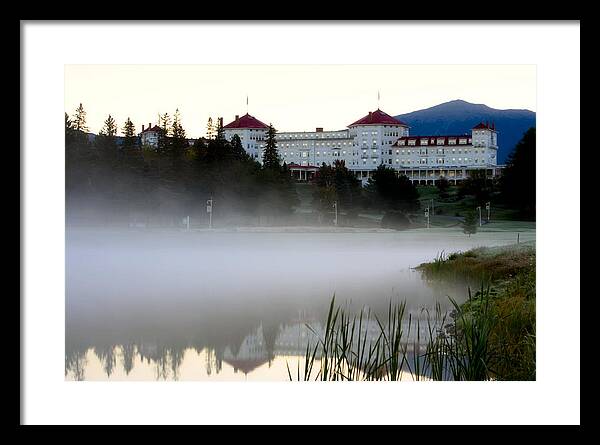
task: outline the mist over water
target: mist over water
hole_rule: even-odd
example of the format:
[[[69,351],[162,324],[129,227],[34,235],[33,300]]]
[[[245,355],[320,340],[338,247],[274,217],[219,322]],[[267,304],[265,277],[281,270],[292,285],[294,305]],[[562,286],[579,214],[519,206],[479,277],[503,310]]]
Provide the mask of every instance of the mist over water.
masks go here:
[[[385,315],[389,302],[407,301],[407,311],[417,314],[422,307],[433,308],[436,302],[450,310],[449,295],[461,301],[466,297],[466,285],[438,288],[424,281],[420,273],[410,269],[441,254],[486,245],[509,244],[510,240],[500,237],[469,237],[458,233],[454,235],[417,232],[256,233],[233,231],[225,232],[158,230],[133,230],[68,228],[66,236],[66,379],[217,379],[258,378],[286,380],[285,358],[302,356],[312,334],[306,329],[305,322],[318,330],[326,316],[332,296],[356,311],[366,308],[377,314]]]

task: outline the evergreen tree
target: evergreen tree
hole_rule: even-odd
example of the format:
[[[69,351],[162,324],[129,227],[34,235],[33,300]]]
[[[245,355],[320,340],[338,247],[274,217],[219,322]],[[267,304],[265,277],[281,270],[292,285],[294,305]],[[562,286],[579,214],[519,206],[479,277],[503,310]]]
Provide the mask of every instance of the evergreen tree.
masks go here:
[[[520,211],[521,215],[528,218],[535,217],[536,203],[536,132],[535,128],[530,128],[523,136],[517,144],[508,159],[507,165],[502,174],[500,181],[501,198],[507,205]]]
[[[470,235],[476,233],[477,229],[477,218],[474,211],[469,211],[465,216],[465,217],[462,223],[463,232],[466,234]]]
[[[117,130],[117,126],[115,121],[113,117],[109,114],[108,118],[104,121],[104,125],[102,129],[100,130],[99,134],[106,137],[113,138],[116,136]]]
[[[276,135],[276,129],[271,125],[269,125],[265,147],[263,154],[263,169],[274,169],[279,170],[281,167],[280,161],[275,139]]]
[[[116,147],[116,140],[117,126],[113,117],[109,114],[108,118],[104,122],[104,124],[98,135],[96,139],[96,146],[103,148],[112,148]]]
[[[241,140],[236,133],[232,138],[230,142],[232,154],[234,159],[242,160],[246,160],[250,158],[247,152],[243,148]]]
[[[414,211],[419,209],[420,205],[418,201],[419,194],[416,188],[409,178],[404,175],[398,175],[396,171],[381,164],[373,174],[368,183],[366,188],[366,192],[370,205],[385,209],[399,210],[405,212]]]
[[[336,160],[334,163],[334,184],[336,191],[338,208],[347,212],[351,211],[356,207],[360,198],[362,188],[360,180],[356,178],[355,174],[346,167],[344,160]]]
[[[74,116],[71,120],[71,127],[73,130],[73,138],[76,143],[80,145],[87,145],[89,141],[87,133],[88,129],[86,121],[86,113],[81,103],[75,111]]]
[[[170,147],[170,138],[169,138],[171,130],[171,119],[168,113],[165,113],[162,115],[159,114],[158,119],[158,124],[160,131],[158,137],[158,146],[157,151],[164,153],[169,151]]]
[[[323,163],[316,174],[315,181],[319,188],[315,193],[313,198],[317,203],[317,207],[325,211],[336,201],[338,206],[338,210],[352,214],[359,203],[361,192],[361,184],[359,179],[345,166],[345,162],[337,159],[332,167]]]
[[[135,127],[132,121],[128,117],[122,129],[124,137],[123,144],[124,147],[132,147],[136,145],[137,137],[135,133]]]
[[[444,177],[442,177],[436,181],[436,186],[439,192],[439,197],[444,198],[448,197],[448,190],[450,186],[450,185],[449,181]]]
[[[86,122],[86,113],[81,103],[80,103],[79,107],[75,111],[75,116],[72,123],[75,131],[83,132],[87,132],[88,128]]]
[[[73,127],[73,124],[69,117],[69,116],[65,111],[65,142],[66,146],[68,146],[72,144],[75,140],[75,131]]]
[[[182,126],[180,113],[178,109],[176,110],[173,121],[171,133],[171,146],[172,154],[177,157],[181,156],[188,146],[188,144],[185,131]]]
[[[487,173],[485,169],[471,170],[467,178],[460,182],[458,189],[458,196],[463,197],[469,195],[474,197],[474,198],[477,203],[481,203],[489,199],[494,191],[495,187],[494,181],[490,178],[488,178]]]

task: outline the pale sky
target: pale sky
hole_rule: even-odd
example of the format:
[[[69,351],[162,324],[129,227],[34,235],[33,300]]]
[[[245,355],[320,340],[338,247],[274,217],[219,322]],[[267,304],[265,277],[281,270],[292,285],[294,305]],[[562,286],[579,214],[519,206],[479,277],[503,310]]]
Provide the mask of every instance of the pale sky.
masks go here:
[[[330,130],[340,130],[378,107],[377,95],[380,91],[379,108],[392,116],[418,110],[456,99],[485,104],[498,109],[527,109],[536,112],[536,65],[65,65],[65,111],[71,116],[81,101],[87,113],[87,123],[91,132],[98,133],[109,113],[116,119],[120,133],[124,122],[129,116],[140,133],[142,124],[156,124],[158,114],[167,112],[172,116],[178,107],[187,136],[193,138],[205,136],[208,117],[223,117],[225,124],[246,113],[246,96],[249,96],[249,113],[267,124],[272,123],[278,131],[313,131],[317,126]]]

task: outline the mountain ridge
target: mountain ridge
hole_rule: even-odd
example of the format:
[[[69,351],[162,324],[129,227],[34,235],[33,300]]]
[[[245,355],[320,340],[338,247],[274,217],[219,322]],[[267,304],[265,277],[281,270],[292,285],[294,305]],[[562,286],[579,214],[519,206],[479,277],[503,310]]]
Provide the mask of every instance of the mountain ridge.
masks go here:
[[[393,116],[410,126],[410,135],[419,136],[453,135],[470,134],[472,128],[479,123],[487,121],[494,122],[498,135],[498,163],[503,164],[513,150],[516,144],[530,127],[535,127],[536,113],[526,109],[496,109],[484,104],[474,104],[461,99],[454,99],[431,107]]]

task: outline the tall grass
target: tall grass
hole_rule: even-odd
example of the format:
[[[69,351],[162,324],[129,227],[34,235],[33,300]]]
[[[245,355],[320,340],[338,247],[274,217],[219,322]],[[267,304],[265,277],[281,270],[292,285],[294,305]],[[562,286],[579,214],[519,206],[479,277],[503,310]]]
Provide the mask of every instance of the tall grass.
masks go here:
[[[489,305],[490,287],[482,289],[473,297],[469,290],[469,311],[465,312],[453,299],[453,323],[447,323],[451,317],[437,304],[433,313],[423,310],[427,330],[425,338],[421,337],[421,318],[406,313],[406,302],[388,305],[387,316],[381,319],[375,315],[371,319],[371,312],[360,311],[358,315],[350,315],[347,309],[335,305],[335,295],[331,301],[324,332],[321,336],[307,324],[307,328],[319,337],[315,345],[307,347],[304,359],[304,373],[300,373],[299,362],[296,375],[296,380],[323,380],[327,381],[350,380],[401,380],[405,373],[415,380],[429,379],[438,380],[486,380],[492,377],[488,364],[490,356],[489,341],[491,331],[494,325],[494,318]],[[367,328],[372,320],[376,323],[377,329],[375,336],[369,337]],[[411,330],[416,324],[416,331],[411,342],[410,336]],[[293,380],[292,374],[288,365],[288,377]]]
[[[307,346],[303,375],[299,366],[296,375],[297,380],[398,380],[408,375],[413,379],[454,380],[535,380],[535,249],[529,246],[480,248],[447,256],[443,251],[431,262],[420,266],[426,277],[445,281],[469,278],[482,283],[480,288],[474,295],[468,287],[468,300],[460,305],[450,297],[453,310],[444,313],[438,303],[431,313],[428,308],[421,311],[422,318],[406,311],[406,303],[389,303],[386,316],[380,318],[369,311],[351,315],[347,307],[335,306],[335,295],[331,301],[323,335],[315,344]],[[376,326],[376,333],[369,337],[368,332],[371,326]],[[420,332],[424,322],[426,330]],[[290,380],[293,376],[287,367]]]

